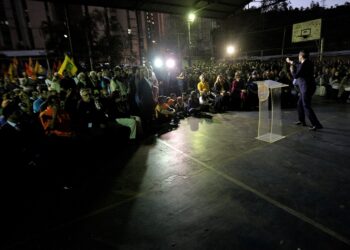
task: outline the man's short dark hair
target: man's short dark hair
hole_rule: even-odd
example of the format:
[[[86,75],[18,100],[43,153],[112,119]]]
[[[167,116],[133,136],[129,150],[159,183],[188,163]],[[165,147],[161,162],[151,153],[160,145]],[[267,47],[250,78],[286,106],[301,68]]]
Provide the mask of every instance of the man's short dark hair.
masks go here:
[[[304,59],[308,59],[309,57],[309,52],[305,50],[301,50],[299,53],[301,54]]]

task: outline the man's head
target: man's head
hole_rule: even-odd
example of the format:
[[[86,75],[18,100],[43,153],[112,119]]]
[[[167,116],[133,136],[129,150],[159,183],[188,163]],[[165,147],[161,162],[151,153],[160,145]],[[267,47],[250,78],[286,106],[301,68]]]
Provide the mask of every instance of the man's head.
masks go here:
[[[254,79],[257,79],[258,77],[258,73],[255,69],[252,73],[251,77]]]
[[[180,97],[177,97],[177,102],[178,104],[182,104],[183,102],[183,101],[182,97],[178,96]]]
[[[56,96],[52,95],[48,97],[47,102],[48,105],[51,106],[59,107],[60,101],[58,96]]]
[[[90,93],[89,89],[83,88],[80,90],[80,95],[82,100],[85,102],[89,102],[90,100]]]
[[[143,66],[142,66],[140,67],[139,68],[139,75],[140,79],[147,78],[149,74],[149,72],[147,68]]]
[[[235,74],[235,78],[236,80],[240,80],[241,76],[240,72],[237,71]]]
[[[77,79],[81,82],[85,82],[86,80],[86,76],[84,72],[80,72],[77,76]]]
[[[98,80],[97,77],[97,73],[94,71],[90,71],[89,74],[89,76],[93,81]]]
[[[306,50],[302,50],[299,52],[298,59],[299,57],[299,62],[303,62],[305,60],[309,58],[309,54]]]

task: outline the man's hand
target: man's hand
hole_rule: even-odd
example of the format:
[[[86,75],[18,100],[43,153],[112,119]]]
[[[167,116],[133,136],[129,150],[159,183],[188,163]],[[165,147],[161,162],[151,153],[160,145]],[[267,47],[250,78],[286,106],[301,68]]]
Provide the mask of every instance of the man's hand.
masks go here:
[[[286,58],[286,62],[290,64],[293,64],[293,61],[288,58]]]

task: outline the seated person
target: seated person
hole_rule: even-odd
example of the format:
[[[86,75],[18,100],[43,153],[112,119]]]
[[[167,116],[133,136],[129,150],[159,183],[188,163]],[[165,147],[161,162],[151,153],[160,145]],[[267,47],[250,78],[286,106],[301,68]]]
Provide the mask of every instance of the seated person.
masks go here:
[[[199,99],[200,105],[204,106],[208,106],[212,104],[214,98],[210,91],[208,79],[204,74],[203,74],[199,77],[200,81],[197,85],[197,90],[198,90],[200,95]],[[204,108],[206,107],[201,107]]]
[[[95,134],[101,134],[104,129],[106,128],[107,120],[105,116],[103,111],[101,110],[101,106],[92,96],[89,89],[84,88],[80,90],[80,95],[81,99],[78,101],[77,108],[78,125],[79,133],[92,135]]]
[[[129,139],[136,139],[137,135],[138,134],[142,134],[142,129],[141,118],[137,116],[132,116],[130,111],[130,107],[125,99],[124,101],[119,91],[114,91],[111,95],[108,100],[107,109],[107,114],[109,119],[113,121],[116,121],[119,125],[123,126],[128,127],[130,128],[130,132]]]
[[[180,97],[177,97],[177,101],[175,107],[176,113],[178,117],[178,118],[182,119],[187,116],[187,107],[186,107],[182,97],[178,96]]]
[[[339,87],[338,98],[342,98],[344,101],[349,96],[350,88],[350,70],[348,70],[348,71],[344,77],[343,76],[341,83],[340,81]]]
[[[73,132],[71,128],[71,121],[68,113],[61,107],[59,98],[56,96],[49,96],[47,100],[47,106],[45,110],[40,113],[39,118],[46,135],[53,135],[61,137],[73,137]]]
[[[216,79],[215,84],[214,82],[213,92],[215,96],[215,98],[214,107],[216,112],[220,112],[228,109],[229,103],[229,86],[226,80],[223,75],[219,74]]]
[[[156,107],[155,106],[156,119],[161,122],[169,122],[173,120],[175,113],[175,109],[171,108],[166,102],[167,97],[161,96],[159,98],[158,96],[158,101]]]
[[[175,108],[177,101],[177,97],[175,93],[171,93],[169,99],[168,97],[167,102],[170,107],[175,109]]]
[[[200,95],[202,95],[210,92],[208,81],[206,79],[204,74],[201,74],[199,77],[200,81],[197,85],[197,90],[198,90]]]
[[[190,115],[199,115],[200,113],[200,102],[196,92],[194,91],[192,91],[190,97],[188,101],[188,111]]]
[[[232,83],[230,89],[230,91],[231,105],[234,110],[240,110],[244,104],[246,97],[247,94],[246,89],[246,85],[241,76],[240,72],[236,72],[235,74],[235,78]]]

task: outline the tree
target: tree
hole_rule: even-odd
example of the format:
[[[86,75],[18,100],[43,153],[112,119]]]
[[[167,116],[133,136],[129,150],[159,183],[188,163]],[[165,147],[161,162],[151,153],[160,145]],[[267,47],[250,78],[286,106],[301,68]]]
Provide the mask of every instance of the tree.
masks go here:
[[[108,62],[115,65],[120,63],[122,59],[122,53],[123,47],[122,38],[120,34],[119,30],[121,26],[118,21],[118,20],[114,18],[112,19],[108,17],[108,9],[106,8],[102,11],[95,9],[90,18],[90,31],[92,35],[92,45],[93,55],[100,60],[108,60]]]
[[[311,1],[310,5],[310,9],[320,8],[320,3],[319,2]]]
[[[290,1],[288,0],[262,0],[262,4],[261,6],[262,12],[277,11],[287,11],[290,4]]]
[[[70,51],[69,43],[69,39],[71,39],[74,53],[74,57],[82,61],[88,61],[90,55],[91,56],[99,61],[109,62],[117,65],[122,60],[122,40],[118,32],[118,21],[114,19],[112,20],[106,18],[106,12],[94,9],[96,10],[89,15],[82,15],[78,22],[71,23],[70,28],[72,37],[68,38],[66,23],[62,21],[52,22],[43,21],[41,25],[41,29],[44,35],[46,42],[45,42],[47,50],[53,50],[57,55],[61,56]],[[89,55],[89,45],[92,53]]]
[[[69,51],[69,43],[68,38],[65,37],[67,34],[66,28],[64,23],[62,22],[51,22],[43,21],[41,24],[41,30],[44,36],[45,40],[45,46],[47,50],[52,50],[56,53],[62,55],[68,51]]]

